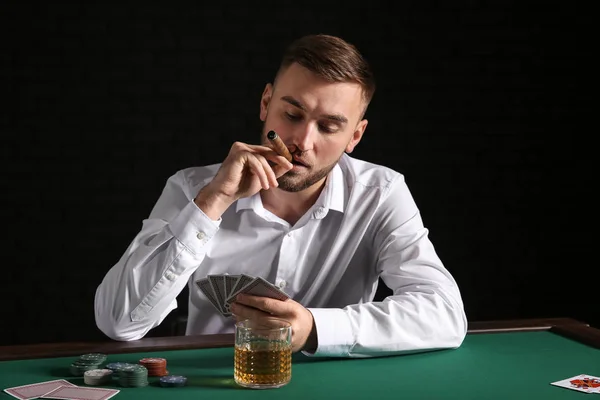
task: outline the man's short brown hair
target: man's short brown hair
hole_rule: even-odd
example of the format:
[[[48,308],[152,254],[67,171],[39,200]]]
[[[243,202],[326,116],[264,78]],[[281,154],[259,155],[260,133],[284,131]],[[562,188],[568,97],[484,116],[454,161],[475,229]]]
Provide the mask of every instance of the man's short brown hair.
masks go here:
[[[338,37],[322,34],[315,34],[302,37],[291,43],[284,53],[279,71],[284,70],[293,63],[297,63],[329,82],[354,82],[360,84],[362,88],[365,111],[375,92],[375,80],[369,65],[355,46]]]

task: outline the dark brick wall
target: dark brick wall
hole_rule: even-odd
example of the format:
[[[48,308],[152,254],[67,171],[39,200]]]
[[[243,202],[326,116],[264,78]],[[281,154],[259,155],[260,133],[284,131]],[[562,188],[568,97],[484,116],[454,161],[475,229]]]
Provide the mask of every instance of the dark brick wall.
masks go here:
[[[566,3],[466,2],[462,5],[426,7],[420,2],[397,3],[397,10],[372,1],[350,5],[297,2],[231,6],[164,6],[50,5],[4,2],[0,5],[2,98],[0,155],[2,159],[2,259],[0,344],[101,339],[93,320],[94,289],[134,236],[172,173],[189,165],[220,162],[234,140],[253,141],[259,127],[259,99],[265,83],[272,78],[284,46],[301,34],[321,32],[341,35],[359,47],[373,65],[380,86],[367,116],[370,121],[366,136],[354,155],[403,171],[421,209],[439,253],[460,284],[470,319],[570,316],[600,325],[593,286],[592,160],[595,152],[585,139],[592,110],[592,96],[587,89],[591,70],[590,12]]]

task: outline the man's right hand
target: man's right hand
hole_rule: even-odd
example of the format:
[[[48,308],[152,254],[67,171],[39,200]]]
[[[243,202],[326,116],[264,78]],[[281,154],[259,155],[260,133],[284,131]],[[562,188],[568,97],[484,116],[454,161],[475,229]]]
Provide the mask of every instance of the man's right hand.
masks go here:
[[[292,169],[293,165],[269,147],[236,142],[232,146],[227,157],[223,162],[214,179],[206,186],[200,190],[194,201],[203,212],[211,219],[218,220],[228,207],[238,199],[252,196],[262,189],[267,190],[278,185],[277,178]],[[273,162],[273,168],[268,162]]]

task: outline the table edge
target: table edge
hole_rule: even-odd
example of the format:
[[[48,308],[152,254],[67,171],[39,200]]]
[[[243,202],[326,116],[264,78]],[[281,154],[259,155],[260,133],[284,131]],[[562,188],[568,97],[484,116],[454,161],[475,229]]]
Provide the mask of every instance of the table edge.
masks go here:
[[[210,348],[227,347],[233,346],[234,340],[234,334],[214,334],[206,335],[160,337],[145,338],[134,341],[71,342],[30,344],[10,346],[0,346],[0,361],[22,360],[26,359],[76,356],[87,353],[95,352],[107,354],[119,354],[152,351],[163,351]],[[549,331],[569,338],[590,346],[600,349],[600,330],[582,322],[569,318],[544,318],[540,319],[524,319],[469,322],[468,334],[477,334],[511,332],[540,331]]]

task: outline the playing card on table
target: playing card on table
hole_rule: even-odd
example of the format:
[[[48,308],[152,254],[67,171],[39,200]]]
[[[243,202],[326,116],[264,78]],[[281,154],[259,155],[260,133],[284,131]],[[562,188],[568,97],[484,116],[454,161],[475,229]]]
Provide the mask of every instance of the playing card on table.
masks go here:
[[[583,374],[551,383],[551,385],[557,386],[586,393],[600,393],[600,378],[590,375]]]
[[[40,397],[62,386],[75,386],[75,385],[63,379],[58,379],[60,380],[55,380],[25,385],[4,389],[5,392],[14,397],[18,399],[24,400],[33,399]]]
[[[89,387],[67,386],[63,386],[55,390],[40,397],[40,398],[70,400],[106,400],[116,395],[120,391],[116,389],[93,388]]]

